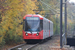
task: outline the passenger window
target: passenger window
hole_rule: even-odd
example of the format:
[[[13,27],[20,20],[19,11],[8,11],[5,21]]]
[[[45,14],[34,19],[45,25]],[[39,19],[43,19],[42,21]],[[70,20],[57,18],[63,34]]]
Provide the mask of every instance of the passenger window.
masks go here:
[[[40,31],[43,30],[43,20],[40,20]]]

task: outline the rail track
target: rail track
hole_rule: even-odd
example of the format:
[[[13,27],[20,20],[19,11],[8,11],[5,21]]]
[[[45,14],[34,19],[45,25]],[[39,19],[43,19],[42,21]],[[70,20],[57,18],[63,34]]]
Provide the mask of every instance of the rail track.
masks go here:
[[[53,36],[50,40],[47,40],[41,43],[33,44],[22,44],[9,49],[7,50],[54,50],[58,49],[56,50],[61,50],[60,47],[60,36],[58,34],[57,36]],[[69,47],[65,45],[62,49],[63,50],[75,50],[75,47],[70,47],[69,45]]]
[[[53,40],[51,39],[47,39],[43,42],[42,42],[35,44],[25,44],[27,43],[19,45],[8,49],[9,50],[34,50],[32,49],[37,47],[36,46],[43,44],[44,44],[45,41],[47,44],[47,40]],[[54,35],[53,37],[55,37]]]
[[[39,45],[39,43],[35,44],[25,44],[27,43],[23,44],[10,48],[7,50],[29,50],[34,47],[38,45]]]

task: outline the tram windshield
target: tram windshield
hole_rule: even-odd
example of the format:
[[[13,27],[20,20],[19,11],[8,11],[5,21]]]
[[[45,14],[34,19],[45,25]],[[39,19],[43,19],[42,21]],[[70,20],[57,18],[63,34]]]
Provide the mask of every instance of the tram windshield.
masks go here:
[[[25,31],[30,31],[32,32],[35,31],[33,32],[37,31],[38,33],[40,26],[40,22],[39,17],[26,17],[25,24]]]

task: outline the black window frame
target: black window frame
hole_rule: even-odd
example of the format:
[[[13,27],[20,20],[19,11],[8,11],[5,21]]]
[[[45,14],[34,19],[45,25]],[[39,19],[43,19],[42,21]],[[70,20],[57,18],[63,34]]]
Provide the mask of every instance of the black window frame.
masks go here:
[[[43,29],[43,20],[40,20],[40,31],[44,30]]]
[[[40,29],[39,31],[42,31],[43,29],[43,20],[40,20],[40,27],[39,25]],[[25,29],[26,25],[25,22],[26,24],[26,20],[24,18],[23,23],[23,29],[25,32],[26,27]]]

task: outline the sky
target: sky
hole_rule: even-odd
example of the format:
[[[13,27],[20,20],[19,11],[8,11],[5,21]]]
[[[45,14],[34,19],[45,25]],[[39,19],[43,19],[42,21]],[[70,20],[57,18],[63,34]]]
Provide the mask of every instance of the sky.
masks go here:
[[[71,0],[68,2],[72,3],[70,2],[74,2],[75,4],[75,0]]]

